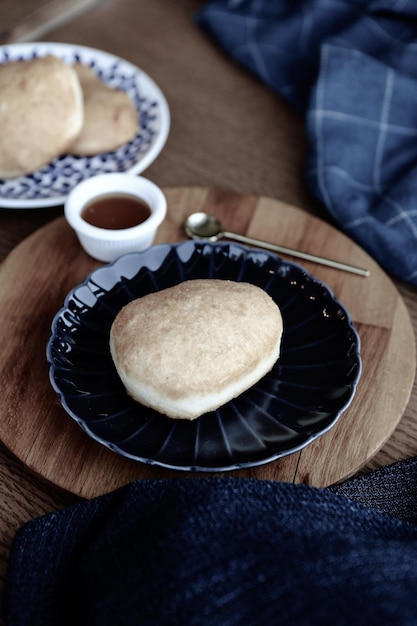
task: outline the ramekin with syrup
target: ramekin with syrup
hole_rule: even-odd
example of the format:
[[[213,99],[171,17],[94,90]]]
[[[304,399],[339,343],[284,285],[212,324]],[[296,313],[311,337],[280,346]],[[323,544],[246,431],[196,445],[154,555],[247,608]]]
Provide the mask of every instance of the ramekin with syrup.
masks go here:
[[[166,216],[167,206],[165,195],[157,185],[144,177],[121,173],[110,173],[92,177],[80,183],[69,194],[65,204],[64,211],[67,221],[76,233],[81,245],[88,254],[99,261],[110,262],[122,255],[131,252],[144,250],[152,244],[158,228]]]

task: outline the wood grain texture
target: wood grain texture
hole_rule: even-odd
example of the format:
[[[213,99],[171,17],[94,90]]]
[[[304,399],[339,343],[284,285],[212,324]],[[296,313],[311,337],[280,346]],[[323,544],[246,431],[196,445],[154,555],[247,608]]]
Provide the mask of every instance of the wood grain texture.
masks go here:
[[[10,2],[10,0],[1,0],[9,6],[3,6],[3,11],[7,10],[8,20],[7,24],[2,23],[0,31],[0,45],[16,43],[41,39],[44,34],[78,16],[94,6],[98,0],[51,0],[47,2],[26,3],[28,2]]]
[[[206,188],[167,188],[168,216],[158,232],[156,242],[176,242],[184,239],[183,223],[187,215],[194,210],[204,210],[218,216],[229,230],[286,245],[371,269],[371,278],[362,278],[311,263],[304,265],[316,277],[326,282],[350,312],[360,334],[362,348],[363,372],[352,404],[332,429],[300,452],[261,467],[235,472],[236,475],[304,483],[316,486],[325,486],[341,480],[357,471],[375,454],[397,426],[409,398],[415,371],[415,353],[412,328],[407,310],[395,286],[369,256],[349,239],[324,222],[299,209],[273,199]],[[184,472],[173,472],[125,459],[92,440],[64,412],[49,382],[45,351],[53,317],[63,304],[66,294],[100,264],[89,257],[81,248],[74,234],[63,218],[59,218],[30,236],[11,253],[0,269],[0,302],[3,318],[0,339],[3,350],[0,356],[0,373],[3,385],[0,401],[0,437],[4,444],[33,471],[54,484],[77,495],[88,498],[105,493],[136,479],[184,476]]]

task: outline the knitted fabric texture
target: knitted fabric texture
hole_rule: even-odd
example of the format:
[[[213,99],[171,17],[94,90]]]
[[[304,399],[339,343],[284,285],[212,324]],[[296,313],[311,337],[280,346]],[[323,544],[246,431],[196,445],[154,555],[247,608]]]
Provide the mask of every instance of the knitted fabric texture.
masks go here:
[[[138,481],[111,493],[31,521],[19,530],[14,540],[8,566],[3,601],[3,615],[7,626],[125,625],[232,626],[292,625],[417,624],[417,526],[385,513],[381,497],[378,511],[359,503],[365,499],[366,486],[351,485],[351,497],[307,486],[231,477],[215,477],[164,481]],[[391,469],[400,476],[393,484],[401,491],[401,468]],[[403,517],[415,518],[415,511],[401,509]],[[415,464],[408,469],[416,478]]]

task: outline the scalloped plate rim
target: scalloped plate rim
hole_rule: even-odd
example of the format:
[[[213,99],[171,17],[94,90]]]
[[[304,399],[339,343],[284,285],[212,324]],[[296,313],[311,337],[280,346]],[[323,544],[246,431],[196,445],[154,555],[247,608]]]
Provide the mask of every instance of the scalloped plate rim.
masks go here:
[[[144,251],[129,253],[104,266],[95,269],[87,275],[83,281],[69,291],[65,298],[63,306],[57,311],[51,323],[51,334],[47,343],[46,353],[49,367],[49,378],[51,386],[57,394],[63,407],[68,415],[83,429],[86,434],[101,445],[125,458],[166,469],[189,472],[197,472],[214,473],[244,469],[262,466],[302,450],[335,426],[342,414],[346,412],[355,397],[358,383],[362,373],[361,344],[360,337],[346,308],[335,296],[331,288],[323,281],[316,278],[302,266],[292,261],[284,259],[273,253],[255,248],[250,248],[238,243],[222,242],[198,242],[186,240],[181,242],[172,244],[166,243],[157,244]],[[306,437],[300,444],[291,446],[284,450],[271,454],[260,460],[239,462],[232,462],[226,465],[210,466],[205,466],[201,464],[189,465],[179,465],[127,452],[115,444],[94,433],[87,424],[84,419],[71,410],[65,401],[65,395],[55,381],[53,374],[54,363],[51,354],[51,347],[54,336],[54,328],[63,313],[68,309],[68,305],[77,289],[87,285],[97,273],[104,270],[113,271],[117,264],[128,257],[143,259],[152,250],[164,248],[170,250],[179,248],[186,244],[195,248],[208,246],[221,248],[232,247],[245,253],[258,253],[274,259],[280,264],[285,264],[301,272],[318,287],[325,290],[331,298],[344,313],[346,323],[355,337],[357,365],[357,372],[351,383],[351,392],[350,396],[343,406],[336,412],[331,422],[319,431]],[[136,269],[136,273],[146,264],[142,262]]]

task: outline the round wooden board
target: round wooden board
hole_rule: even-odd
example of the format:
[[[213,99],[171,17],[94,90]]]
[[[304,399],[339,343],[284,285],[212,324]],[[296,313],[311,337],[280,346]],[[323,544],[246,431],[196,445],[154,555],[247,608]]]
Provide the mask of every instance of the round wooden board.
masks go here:
[[[235,471],[234,475],[326,486],[351,476],[378,451],[395,429],[408,402],[415,374],[416,362],[414,335],[407,310],[397,290],[389,278],[366,253],[333,227],[303,211],[273,199],[197,187],[195,188],[167,188],[168,216],[158,233],[155,243],[180,241],[185,239],[183,224],[186,215],[197,210],[204,210],[220,217],[229,230],[371,269],[371,277],[364,278],[310,263],[303,264],[313,275],[328,284],[337,298],[349,311],[361,338],[362,375],[352,403],[333,428],[301,451],[257,468]],[[100,264],[92,259],[81,249],[75,235],[61,216],[39,230],[17,246],[0,267],[1,342],[0,367],[2,386],[0,401],[0,438],[15,455],[35,472],[58,486],[84,497],[95,497],[137,479],[185,478],[194,474],[167,470],[123,458],[91,439],[63,410],[49,382],[45,350],[53,317],[63,304],[66,294]]]

